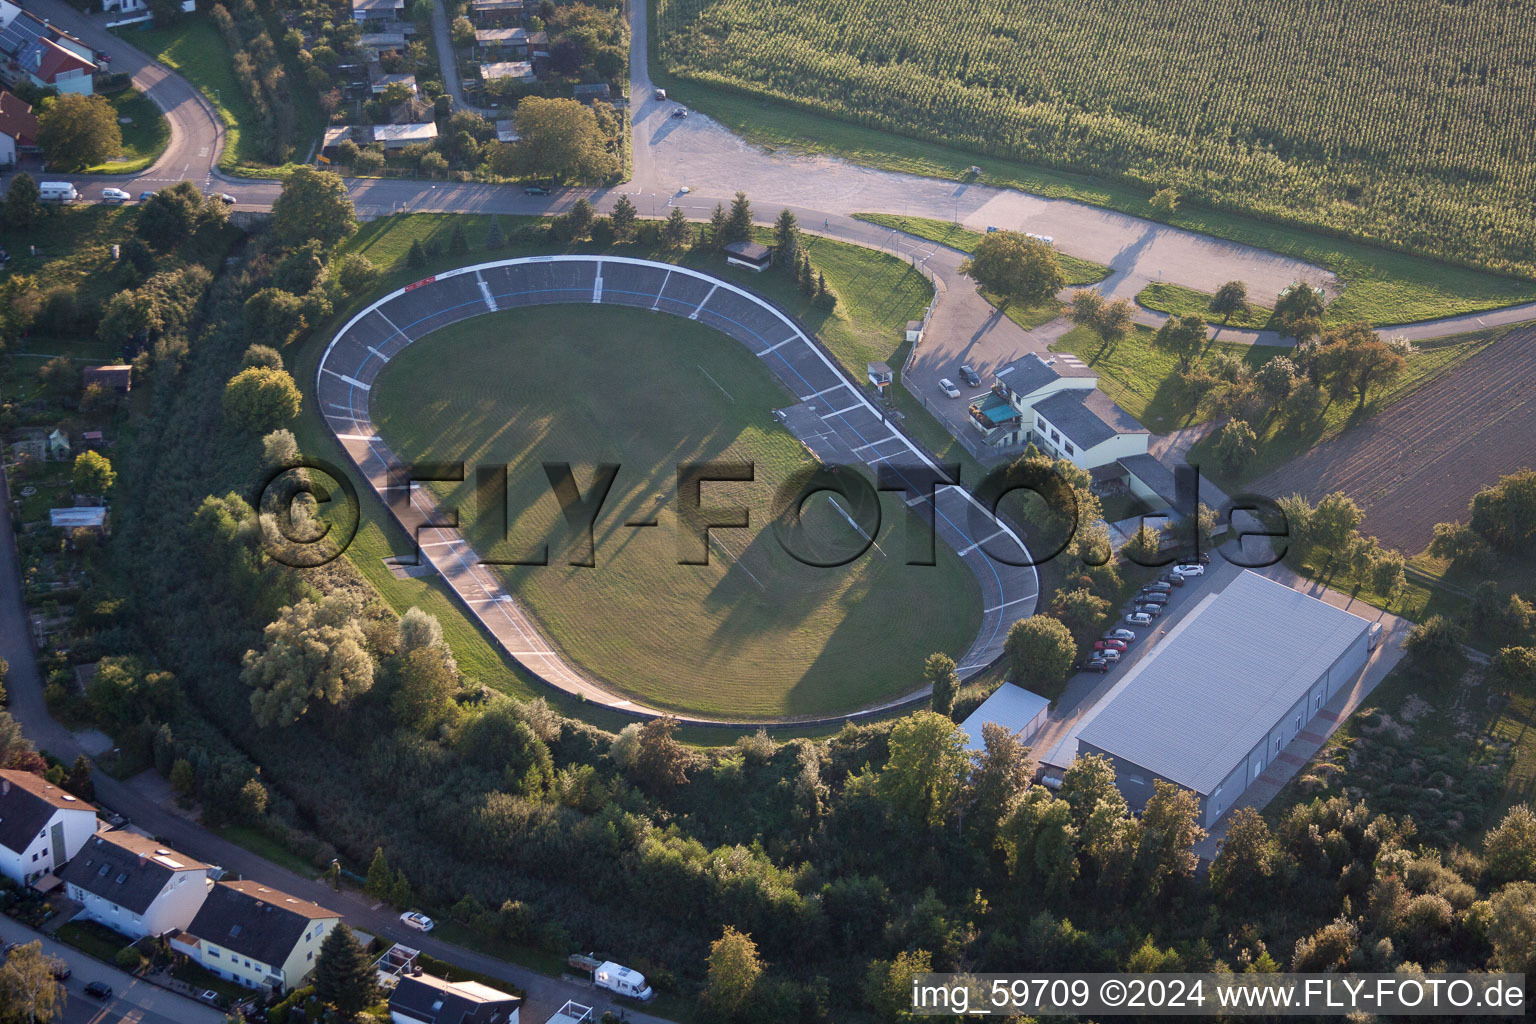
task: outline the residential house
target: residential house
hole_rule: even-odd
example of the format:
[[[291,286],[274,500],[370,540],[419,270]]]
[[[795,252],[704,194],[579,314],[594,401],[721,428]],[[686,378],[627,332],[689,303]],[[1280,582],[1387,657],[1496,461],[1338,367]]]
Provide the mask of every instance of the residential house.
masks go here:
[[[55,88],[60,92],[92,94],[96,69],[93,50],[78,39],[7,0],[0,0],[0,77],[13,84],[25,81],[41,88]]]
[[[401,20],[404,16],[405,0],[352,0],[352,10],[354,22],[364,23]]]
[[[522,57],[527,57],[528,35],[526,29],[519,27],[495,27],[475,30],[475,46],[477,53],[510,54]]]
[[[373,142],[382,143],[386,151],[396,150],[415,143],[431,143],[438,137],[438,130],[435,122],[428,121],[423,123],[378,125],[372,127]]]
[[[480,68],[482,79],[486,81],[503,80],[511,80],[527,83],[531,83],[537,80],[532,63],[524,61],[513,61],[511,62],[495,62],[482,64]]]
[[[146,0],[102,0],[102,13],[116,13],[124,15],[149,15],[152,19],[152,14]],[[193,13],[196,9],[196,0],[183,0],[180,6],[183,13]],[[145,19],[132,19],[136,22]],[[111,23],[107,27],[114,27]]]
[[[370,84],[370,90],[374,96],[382,95],[393,85],[399,84],[405,86],[409,94],[413,96],[418,92],[415,74],[379,74],[373,78]]]
[[[96,384],[125,395],[132,389],[132,364],[112,364],[85,367],[82,372],[82,388],[88,388]]]
[[[389,1005],[392,1024],[519,1024],[520,998],[475,981],[451,982],[426,975],[404,976],[390,994]]]
[[[216,883],[192,921],[170,939],[171,947],[217,975],[247,987],[284,991],[300,986],[311,973],[323,939],[341,919],[338,913],[252,881]]]
[[[156,937],[187,926],[204,902],[213,883],[209,876],[209,866],[133,832],[117,831],[94,835],[60,874],[69,898],[83,905],[81,916],[101,923],[133,939]]]
[[[470,14],[477,24],[488,25],[503,24],[521,19],[524,13],[524,0],[471,0]]]
[[[350,141],[357,142],[359,137],[355,133],[355,129],[350,126],[328,126],[324,131],[322,136],[321,155],[328,160],[337,158],[337,148],[343,141]]]
[[[495,126],[497,141],[501,143],[511,143],[519,141],[520,135],[516,127],[515,119],[502,119],[495,122]]]
[[[365,32],[358,38],[358,45],[367,61],[377,61],[384,55],[403,53],[407,44],[404,32]]]
[[[390,108],[388,112],[388,123],[393,125],[420,124],[433,120],[434,105],[421,96],[410,96]]]
[[[0,88],[0,170],[14,167],[21,152],[35,151],[37,147],[37,120],[30,105],[8,91]]]
[[[18,884],[28,885],[37,879],[60,868],[75,856],[96,831],[97,819],[94,807],[34,774],[20,770],[0,769],[0,872]]]

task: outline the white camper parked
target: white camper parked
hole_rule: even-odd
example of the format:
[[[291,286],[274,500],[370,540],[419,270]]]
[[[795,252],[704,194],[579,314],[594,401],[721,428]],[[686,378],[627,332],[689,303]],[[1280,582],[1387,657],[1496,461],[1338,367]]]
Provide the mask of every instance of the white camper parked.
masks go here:
[[[79,198],[79,194],[71,182],[49,182],[45,181],[39,183],[39,200],[46,202],[59,202],[63,203],[72,202]]]
[[[608,961],[602,963],[594,973],[594,983],[596,987],[606,989],[619,995],[642,1001],[649,1001],[654,995],[643,974],[614,962]]]

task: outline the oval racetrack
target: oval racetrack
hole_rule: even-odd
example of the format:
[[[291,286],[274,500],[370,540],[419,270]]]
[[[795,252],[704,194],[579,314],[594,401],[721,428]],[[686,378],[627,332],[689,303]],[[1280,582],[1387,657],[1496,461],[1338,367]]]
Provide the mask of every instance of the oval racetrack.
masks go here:
[[[934,468],[928,456],[880,413],[806,330],[769,302],[732,283],[696,270],[657,262],[610,256],[549,256],[502,260],[460,268],[412,284],[382,297],[352,318],[328,345],[317,372],[315,396],[322,414],[353,462],[407,533],[418,537],[421,555],[511,656],[548,685],[610,708],[645,717],[661,713],[596,682],[554,648],[516,597],[504,590],[455,528],[428,525],[442,521],[429,494],[404,482],[398,460],[375,432],[368,402],[373,381],[386,363],[408,345],[450,324],[495,311],[542,304],[608,303],[672,314],[712,326],[758,355],[797,401],[775,416],[827,464]],[[932,500],[914,484],[907,503],[921,516],[932,514],[938,537],[955,549],[979,582],[983,600],[983,623],[959,665],[962,677],[972,676],[1000,656],[1011,623],[1034,613],[1039,579],[1033,567],[1006,564],[1029,560],[1022,541],[961,487],[942,487]],[[923,690],[893,702],[817,721],[829,722],[877,713],[927,696]],[[678,715],[689,724],[762,724]]]

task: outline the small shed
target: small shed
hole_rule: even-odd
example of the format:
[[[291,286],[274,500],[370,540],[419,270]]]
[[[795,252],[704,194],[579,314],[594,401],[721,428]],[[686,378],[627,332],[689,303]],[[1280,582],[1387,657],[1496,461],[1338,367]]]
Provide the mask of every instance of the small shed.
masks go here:
[[[576,84],[573,89],[573,98],[584,103],[590,103],[596,100],[606,100],[610,98],[611,90],[607,83]]]
[[[425,122],[418,124],[403,124],[377,125],[372,128],[374,141],[383,145],[386,150],[399,149],[414,143],[430,143],[437,138],[438,133],[436,122]]]
[[[758,272],[768,268],[772,261],[772,250],[766,245],[749,241],[728,243],[724,248],[727,262],[739,266]]]
[[[59,508],[50,509],[50,523],[52,527],[66,530],[81,529],[92,529],[102,533],[108,533],[108,512],[105,506],[87,506],[83,507]]]
[[[495,126],[497,141],[501,143],[511,143],[519,141],[520,135],[517,130],[515,119],[509,119],[496,120]]]
[[[921,321],[907,321],[905,332],[905,341],[916,344],[921,341],[923,326]]]
[[[973,751],[984,749],[983,726],[988,723],[996,724],[1020,735],[1023,742],[1030,742],[1047,719],[1050,705],[1049,700],[1012,683],[1004,682],[959,727],[968,736],[967,749]]]
[[[98,384],[122,394],[126,394],[131,390],[132,380],[132,364],[111,364],[85,367],[82,372],[82,387],[88,388],[94,384]]]
[[[524,82],[535,82],[537,78],[533,65],[527,61],[484,62],[480,68],[481,78],[486,81],[503,80],[512,80]]]
[[[393,85],[404,85],[410,95],[417,95],[418,89],[415,74],[400,74],[380,74],[370,82],[370,91],[375,95],[382,95]]]
[[[883,389],[893,382],[894,376],[892,368],[884,362],[872,362],[867,364],[867,371],[869,382],[877,388]]]
[[[65,461],[71,453],[71,446],[67,436],[61,429],[55,428],[47,437],[47,448],[49,457],[58,461]]]

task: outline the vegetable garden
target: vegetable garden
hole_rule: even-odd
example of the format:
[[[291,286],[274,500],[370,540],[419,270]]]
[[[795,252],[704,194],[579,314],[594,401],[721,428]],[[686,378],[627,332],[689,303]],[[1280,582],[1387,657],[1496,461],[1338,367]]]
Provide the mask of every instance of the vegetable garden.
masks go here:
[[[1517,128],[1536,119],[1536,37],[1528,4],[1486,0],[1449,4],[1428,0],[1265,2],[1066,0],[1050,4],[964,0],[938,5],[908,0],[655,0],[659,58],[668,73],[704,84],[768,95],[818,113],[991,155],[1111,178],[1153,191],[1171,187],[1183,198],[1525,276],[1536,276],[1536,136]]]

